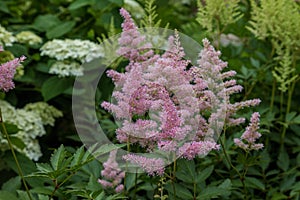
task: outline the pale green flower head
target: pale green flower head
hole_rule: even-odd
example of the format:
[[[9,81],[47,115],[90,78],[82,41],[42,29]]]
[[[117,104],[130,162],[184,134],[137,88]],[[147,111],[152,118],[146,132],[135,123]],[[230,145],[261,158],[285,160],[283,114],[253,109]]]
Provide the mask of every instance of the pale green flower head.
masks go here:
[[[2,111],[3,117],[4,122],[18,126],[19,131],[13,135],[15,137],[21,140],[24,144],[24,148],[14,146],[15,149],[29,158],[33,160],[37,161],[42,155],[38,141],[38,137],[40,137],[46,134],[45,130],[44,125],[54,125],[55,118],[62,116],[62,112],[50,105],[44,102],[31,103],[26,105],[23,109],[17,109],[11,105],[7,101],[0,100],[0,106]],[[9,149],[7,142],[0,133],[0,150],[4,151]]]
[[[52,58],[54,58],[60,61],[68,59],[74,59],[81,62],[81,63],[88,62],[96,58],[102,57],[104,56],[104,52],[103,48],[99,45],[90,41],[86,40],[74,39],[75,40],[69,39],[62,40],[58,39],[53,39],[55,40],[49,41],[42,46],[40,50],[41,50],[41,54],[42,56],[46,55]]]
[[[15,38],[11,32],[7,31],[4,27],[0,25],[0,46],[12,46],[13,43],[16,42],[17,39]]]
[[[16,36],[17,41],[24,44],[32,45],[36,45],[42,43],[42,38],[37,35],[34,33],[30,31],[23,31],[19,33]]]
[[[56,107],[50,105],[45,102],[37,102],[35,103],[31,103],[27,104],[24,108],[24,110],[28,111],[33,112],[39,115],[41,118],[43,125],[49,125],[54,126],[55,118],[62,117],[63,115],[63,113],[59,110],[55,108]]]
[[[75,76],[82,76],[83,74],[83,70],[82,66],[78,63],[77,62],[63,61],[56,61],[50,68],[49,73],[52,74],[56,74],[60,77]]]

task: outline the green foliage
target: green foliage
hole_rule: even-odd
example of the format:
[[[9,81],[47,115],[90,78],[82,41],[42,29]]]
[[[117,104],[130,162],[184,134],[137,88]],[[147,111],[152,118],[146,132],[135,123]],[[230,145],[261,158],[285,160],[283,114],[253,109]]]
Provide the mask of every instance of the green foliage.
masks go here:
[[[128,5],[128,1],[116,0],[67,0],[29,1],[19,0],[13,1],[5,0],[0,2],[0,10],[1,26],[14,36],[23,31],[30,31],[42,38],[42,43],[30,45],[16,41],[10,46],[5,46],[5,52],[0,54],[1,63],[24,54],[27,58],[24,64],[24,75],[15,79],[16,89],[1,95],[1,99],[10,102],[17,110],[30,103],[44,100],[63,111],[64,117],[57,120],[54,127],[45,126],[47,135],[36,138],[42,148],[43,157],[36,163],[21,154],[17,153],[17,157],[20,163],[33,200],[64,199],[93,199],[97,200],[104,199],[226,199],[300,199],[300,140],[299,87],[298,76],[300,69],[299,55],[300,41],[300,26],[299,1],[283,0],[240,1],[236,0],[199,0],[198,2],[189,0],[171,0],[157,1],[131,0],[141,7],[137,11],[131,13],[136,22],[144,27],[165,27],[169,23],[170,27],[183,32],[199,42],[205,37],[213,38],[212,43],[222,51],[222,59],[229,62],[229,70],[237,70],[237,82],[244,87],[243,92],[234,96],[232,101],[253,98],[259,98],[263,101],[257,109],[261,114],[261,141],[265,146],[262,151],[248,153],[237,149],[233,142],[233,138],[240,137],[241,132],[234,128],[227,128],[221,136],[223,144],[220,150],[210,153],[207,157],[191,160],[179,159],[166,168],[165,176],[159,177],[127,173],[124,180],[125,192],[117,194],[113,191],[103,188],[96,180],[101,177],[102,164],[95,157],[106,158],[106,154],[115,149],[124,148],[124,145],[96,145],[87,150],[83,147],[74,127],[71,112],[71,94],[82,97],[83,91],[71,91],[75,77],[59,77],[48,72],[54,60],[46,56],[40,56],[40,46],[53,39],[80,39],[106,43],[107,47],[104,51],[113,56],[116,52],[110,52],[108,38],[120,32],[121,17],[118,12],[119,8]],[[13,158],[9,151],[0,151],[0,200],[29,199],[26,193]],[[110,80],[103,76],[100,81],[101,86],[95,96],[97,120],[109,140],[116,143],[115,132],[118,126],[113,117],[102,110],[100,103],[104,100],[109,100],[114,87]],[[23,149],[28,148],[23,140],[15,136],[20,130],[12,123],[4,122],[14,146]],[[113,63],[111,67],[120,71],[124,71],[125,62],[121,59]],[[250,117],[250,109],[243,109],[236,117]],[[82,127],[92,132],[92,127]],[[90,113],[86,113],[86,120],[90,118]],[[97,75],[88,77],[93,80]],[[106,57],[109,63],[111,58]],[[144,14],[141,19],[140,13]]]
[[[295,54],[299,47],[300,41],[300,32],[298,28],[296,28],[300,26],[300,18],[299,7],[295,1],[283,0],[277,0],[273,1],[269,0],[262,0],[259,5],[253,0],[251,2],[252,10],[252,14],[250,24],[247,28],[258,38],[263,40],[267,38],[270,39],[277,55],[275,59],[279,61],[279,66],[274,68],[273,75],[279,84],[279,90],[285,92],[288,90],[288,86],[298,77],[295,72],[295,59],[297,59]]]
[[[202,27],[207,28],[208,32],[212,33],[216,31],[223,32],[222,30],[228,26],[228,25],[233,23],[240,19],[242,16],[242,12],[241,12],[238,4],[240,0],[230,0],[226,1],[222,0],[214,0],[204,1],[198,0],[198,13],[197,20]]]

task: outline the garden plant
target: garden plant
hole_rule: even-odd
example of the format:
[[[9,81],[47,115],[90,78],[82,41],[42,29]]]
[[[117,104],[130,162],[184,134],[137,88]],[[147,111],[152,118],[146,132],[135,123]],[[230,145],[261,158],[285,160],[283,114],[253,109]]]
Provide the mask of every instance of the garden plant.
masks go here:
[[[0,200],[65,200],[88,199],[92,200],[137,199],[185,200],[228,199],[268,199],[272,200],[291,199],[300,199],[300,93],[299,75],[300,71],[300,2],[295,0],[93,0],[0,0],[0,188]]]

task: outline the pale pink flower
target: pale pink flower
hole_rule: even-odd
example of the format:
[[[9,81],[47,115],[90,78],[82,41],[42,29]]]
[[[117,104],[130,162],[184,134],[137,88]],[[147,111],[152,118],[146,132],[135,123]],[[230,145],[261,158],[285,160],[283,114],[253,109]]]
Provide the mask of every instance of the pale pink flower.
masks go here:
[[[116,192],[120,192],[122,191],[124,187],[121,183],[123,179],[125,176],[125,172],[122,171],[119,167],[117,161],[116,163],[116,158],[117,150],[113,150],[115,151],[111,151],[109,157],[107,161],[103,163],[103,165],[104,169],[101,172],[102,179],[99,178],[98,181],[102,186],[104,188],[114,188]]]
[[[6,92],[14,88],[15,86],[13,79],[16,72],[16,68],[20,65],[20,63],[24,61],[27,58],[24,56],[19,57],[21,58],[16,58],[1,65],[0,66],[0,89]],[[1,46],[0,52],[1,51],[3,50]]]
[[[148,158],[146,157],[133,154],[126,154],[128,155],[124,155],[123,158],[124,160],[129,162],[140,167],[147,173],[150,175],[157,175],[161,176],[164,174],[164,170],[165,164],[162,158]]]
[[[122,26],[123,31],[118,41],[120,46],[117,53],[128,59],[130,63],[126,66],[124,74],[113,70],[108,70],[107,75],[112,78],[116,88],[112,95],[113,99],[111,103],[103,101],[102,107],[112,113],[120,125],[116,132],[116,136],[119,142],[124,143],[137,144],[150,153],[158,150],[164,152],[171,153],[183,158],[192,159],[198,156],[202,157],[207,155],[210,151],[219,149],[219,145],[214,141],[223,128],[224,122],[227,126],[236,125],[244,122],[244,118],[234,118],[235,113],[241,108],[258,105],[260,100],[256,99],[230,104],[230,96],[235,93],[241,92],[242,88],[232,77],[237,73],[233,71],[222,72],[227,66],[227,62],[220,60],[221,52],[215,50],[207,39],[203,39],[203,48],[199,54],[197,62],[198,66],[190,66],[190,61],[184,58],[185,54],[179,39],[178,33],[168,39],[168,48],[163,54],[156,54],[150,50],[151,44],[147,43],[144,36],[140,33],[129,14],[124,8],[119,11],[124,19]],[[149,174],[163,174],[164,160],[157,158],[148,158],[130,154],[122,157],[127,161],[139,166]],[[151,161],[156,162],[158,166],[151,166]]]
[[[259,128],[260,116],[258,112],[254,112],[251,117],[249,126],[246,127],[246,131],[243,134],[240,139],[235,138],[234,141],[237,146],[247,151],[254,150],[258,150],[262,148],[263,148],[263,144],[260,143],[258,144],[255,143],[257,139],[259,139],[261,136],[262,135],[258,132],[257,131]]]

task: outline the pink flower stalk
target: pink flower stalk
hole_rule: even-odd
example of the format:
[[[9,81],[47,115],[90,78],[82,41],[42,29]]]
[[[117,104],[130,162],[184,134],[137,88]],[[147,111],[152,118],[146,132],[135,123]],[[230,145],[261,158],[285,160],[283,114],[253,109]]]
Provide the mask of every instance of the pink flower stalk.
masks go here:
[[[27,58],[24,56],[19,57],[21,58],[16,58],[12,60],[1,65],[0,66],[0,89],[6,92],[14,88],[15,86],[13,80],[14,76],[16,72],[16,69],[20,64],[22,62]],[[3,49],[4,48],[0,47],[0,51],[3,51]]]
[[[243,118],[234,118],[235,113],[240,109],[259,104],[259,99],[250,100],[231,104],[229,100],[231,95],[242,90],[242,86],[238,85],[235,80],[231,78],[237,73],[233,71],[222,72],[228,64],[220,59],[221,52],[215,50],[207,39],[203,39],[203,46],[197,62],[198,66],[190,66],[190,61],[183,58],[185,54],[179,39],[178,33],[168,38],[168,48],[163,54],[156,54],[148,49],[152,47],[150,43],[145,43],[145,38],[139,31],[129,14],[124,8],[119,11],[124,18],[122,26],[123,31],[119,40],[120,47],[117,52],[129,60],[129,64],[125,69],[125,74],[110,69],[106,74],[112,78],[116,88],[112,95],[113,99],[112,103],[104,101],[101,106],[113,114],[116,120],[119,120],[120,127],[116,131],[116,138],[122,143],[138,144],[147,151],[151,153],[157,151],[169,153],[188,159],[192,159],[198,156],[202,157],[207,155],[210,151],[219,149],[219,145],[214,141],[222,129],[225,122],[229,125],[237,125],[244,122]],[[162,174],[164,162],[158,158],[149,158],[128,154],[123,159],[141,167],[149,174]],[[150,165],[151,161],[158,164],[154,166]]]
[[[147,43],[145,43],[145,37],[140,34],[137,27],[135,25],[129,13],[123,8],[121,8],[119,13],[123,16],[124,20],[124,23],[123,21],[122,26],[123,32],[121,33],[121,37],[119,40],[120,48],[118,51],[119,54],[133,61],[144,61],[146,60],[153,55],[153,51],[151,50],[144,52],[141,51],[148,49],[152,46],[151,45]]]
[[[258,150],[262,148],[263,148],[263,144],[259,143],[257,144],[255,143],[257,139],[259,139],[261,136],[262,135],[258,132],[256,131],[259,129],[260,115],[258,112],[254,112],[251,117],[249,126],[246,127],[246,131],[243,134],[240,139],[235,138],[234,141],[237,146],[247,151],[254,150]]]
[[[183,146],[179,148],[179,153],[181,156],[182,157],[191,160],[197,156],[202,157],[206,156],[210,151],[214,150],[218,150],[220,147],[221,146],[215,143],[217,142],[211,141],[198,141],[200,142],[192,141],[194,142],[186,143]]]
[[[133,154],[126,154],[128,155],[124,155],[123,158],[124,160],[129,162],[140,167],[146,172],[150,175],[157,175],[161,176],[164,174],[164,170],[165,164],[162,158],[148,158],[146,157]]]
[[[116,193],[122,192],[122,191],[124,188],[123,184],[121,184],[122,181],[125,176],[125,172],[121,171],[116,161],[116,157],[117,151],[115,150],[113,151],[111,151],[109,157],[107,161],[103,163],[104,168],[101,172],[101,176],[105,179],[98,179],[98,181],[102,186],[104,188],[114,188]]]

